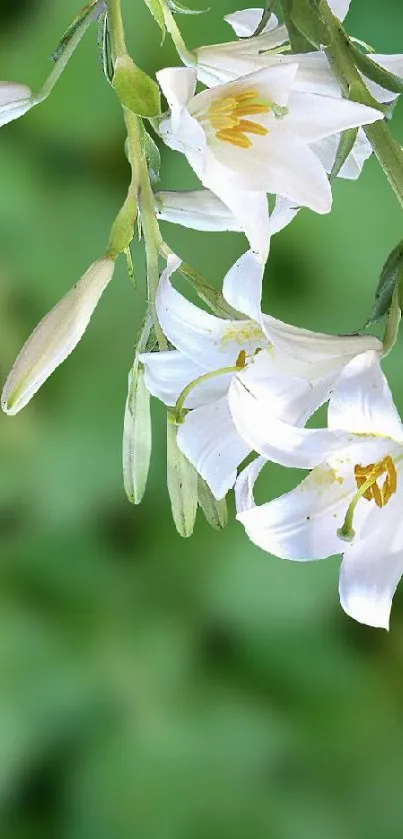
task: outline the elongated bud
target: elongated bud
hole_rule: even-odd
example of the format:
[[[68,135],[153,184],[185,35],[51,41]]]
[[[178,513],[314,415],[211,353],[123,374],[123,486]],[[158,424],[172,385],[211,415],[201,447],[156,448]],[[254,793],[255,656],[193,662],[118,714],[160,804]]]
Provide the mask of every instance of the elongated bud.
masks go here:
[[[228,520],[228,515],[226,499],[224,498],[220,500],[215,499],[208,485],[200,475],[198,477],[198,503],[202,510],[206,519],[210,526],[217,530],[221,530],[226,527]]]
[[[137,361],[129,374],[128,394],[126,404],[124,420],[123,445],[123,468],[124,486],[128,499],[135,504],[139,504],[142,500],[146,485],[149,469],[152,445],[151,415],[150,408],[150,395],[144,383],[144,366]]]
[[[197,511],[198,485],[198,473],[177,446],[177,428],[168,412],[167,427],[167,484],[171,502],[172,514],[177,531],[181,536],[186,538],[192,535]]]
[[[107,258],[102,258],[93,263],[80,280],[42,320],[24,345],[8,377],[3,391],[1,405],[4,412],[12,416],[24,407],[50,375],[68,356],[74,349],[85,332],[93,312],[104,290],[112,277],[114,269],[114,260]]]
[[[28,86],[22,84],[9,82],[0,82],[0,127],[22,116],[36,104],[36,102],[31,90]]]

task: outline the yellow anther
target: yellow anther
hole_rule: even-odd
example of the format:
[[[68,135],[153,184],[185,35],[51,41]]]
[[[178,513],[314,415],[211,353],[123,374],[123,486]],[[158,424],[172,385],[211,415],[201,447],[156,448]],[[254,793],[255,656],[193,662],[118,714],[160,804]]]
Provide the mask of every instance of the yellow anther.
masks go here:
[[[268,129],[261,124],[242,117],[269,113],[271,109],[269,104],[260,101],[256,90],[241,92],[233,97],[225,97],[214,102],[208,113],[208,119],[215,130],[217,139],[245,149],[250,148],[253,141],[247,136],[248,134],[264,136],[268,134]]]
[[[236,362],[236,367],[241,369],[245,367],[246,365],[246,352],[244,349],[239,352]]]
[[[378,507],[383,508],[388,502],[397,489],[397,473],[395,465],[391,457],[388,454],[383,460],[376,464],[370,464],[366,466],[355,465],[354,472],[358,490],[366,483],[371,480],[371,483],[363,494],[363,498],[367,500],[374,500]],[[381,486],[377,485],[379,480],[385,474],[385,478]]]

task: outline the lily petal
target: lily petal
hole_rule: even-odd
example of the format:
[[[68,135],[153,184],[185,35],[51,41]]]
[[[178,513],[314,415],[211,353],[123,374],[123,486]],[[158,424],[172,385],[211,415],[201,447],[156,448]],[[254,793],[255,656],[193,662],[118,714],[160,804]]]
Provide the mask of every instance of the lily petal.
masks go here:
[[[382,515],[377,535],[373,534],[371,538],[361,539],[346,548],[340,572],[339,591],[341,604],[345,612],[357,621],[372,626],[388,629],[392,600],[398,583],[403,573],[403,537],[401,515],[401,496],[397,497],[381,511]]]
[[[267,463],[266,459],[262,457],[257,457],[240,472],[235,485],[235,491],[236,509],[238,514],[245,512],[250,509],[256,507],[254,496],[254,486],[262,470]]]
[[[334,367],[333,360],[338,364],[346,364],[352,357],[369,350],[380,353],[382,345],[378,338],[368,335],[335,336],[314,332],[285,323],[268,315],[263,315],[263,328],[269,340],[277,347],[302,362],[315,363],[325,362],[325,366],[321,368],[321,373]]]
[[[249,37],[255,32],[262,18],[263,8],[249,8],[247,9],[238,11],[224,16],[224,20],[232,27],[236,35],[240,37]],[[272,14],[263,31],[266,32],[274,30],[278,25],[278,20],[274,14]]]
[[[264,271],[264,265],[258,261],[252,251],[248,251],[240,257],[228,272],[223,281],[223,294],[228,303],[237,311],[241,312],[249,317],[258,324],[262,319],[261,311],[262,286]]]
[[[350,469],[342,475],[336,475],[332,467],[325,463],[315,468],[301,483],[296,489],[268,503],[238,512],[237,519],[243,524],[250,539],[262,549],[282,558],[297,560],[306,560],[321,559],[344,551],[345,543],[337,535],[337,530],[342,524],[349,504],[357,488]],[[237,497],[245,499],[246,489],[242,484],[253,481],[259,468],[260,461],[249,476],[240,478],[241,485],[237,492]]]
[[[139,358],[145,367],[144,381],[150,393],[169,406],[174,406],[185,387],[202,375],[206,370],[181,352],[173,350],[173,351],[146,353],[141,354]],[[198,407],[208,402],[215,401],[227,392],[231,374],[224,376],[220,376],[199,384],[189,394],[184,404],[185,409]]]
[[[93,312],[104,290],[112,278],[114,269],[114,260],[107,258],[102,258],[93,263],[77,284],[65,296],[42,320],[24,345],[8,377],[2,393],[2,408],[7,414],[14,415],[24,407],[51,374],[68,356],[75,348],[85,332]]]
[[[306,142],[313,143],[335,133],[383,119],[383,113],[375,109],[346,99],[293,91],[289,100],[289,113],[283,124],[286,131],[295,135]]]
[[[403,442],[403,428],[386,379],[381,368],[378,354],[372,351],[367,351],[350,361],[341,374],[330,400],[328,414],[328,424],[330,429],[339,429],[353,433],[389,437],[396,441]]]
[[[220,500],[235,483],[237,467],[249,453],[248,447],[238,434],[232,420],[228,405],[228,401],[226,397],[214,403],[195,409],[187,415],[183,424],[179,427],[177,439],[178,446],[208,484],[215,498]]]
[[[0,127],[22,116],[36,104],[36,102],[31,90],[28,86],[22,84],[9,82],[0,82]]]
[[[328,0],[329,5],[333,12],[339,19],[339,20],[343,21],[347,14],[348,13],[351,0]]]

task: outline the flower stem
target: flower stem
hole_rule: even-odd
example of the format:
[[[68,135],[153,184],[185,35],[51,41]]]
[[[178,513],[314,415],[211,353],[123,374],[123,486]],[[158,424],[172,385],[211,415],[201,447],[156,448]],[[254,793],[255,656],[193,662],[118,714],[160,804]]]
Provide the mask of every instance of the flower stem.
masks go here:
[[[220,376],[232,373],[237,373],[242,369],[243,365],[239,364],[225,367],[204,373],[196,379],[191,381],[182,391],[179,396],[173,410],[173,416],[176,424],[181,424],[184,418],[183,415],[184,404],[189,394],[200,384],[211,380]]]
[[[106,0],[107,4],[107,10],[109,26],[109,30],[111,35],[112,46],[115,60],[119,56],[127,55],[127,49],[125,40],[123,20],[121,10],[121,0]]]
[[[322,19],[326,26],[329,36],[329,43],[326,49],[327,55],[344,93],[353,100],[362,104],[384,110],[383,106],[372,97],[355,65],[353,45],[339,20],[334,16],[326,0],[319,0],[319,9]],[[386,122],[383,120],[363,127],[366,135],[402,207],[403,207],[403,151],[398,143],[391,134]]]

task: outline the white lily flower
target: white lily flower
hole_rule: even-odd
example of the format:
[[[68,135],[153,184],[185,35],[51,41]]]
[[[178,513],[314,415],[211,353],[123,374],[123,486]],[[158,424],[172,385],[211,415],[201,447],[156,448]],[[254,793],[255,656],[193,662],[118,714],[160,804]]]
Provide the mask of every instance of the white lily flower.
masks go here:
[[[224,16],[224,20],[229,23],[238,37],[249,37],[253,35],[259,25],[262,17],[263,9],[256,7],[238,11]],[[329,5],[333,12],[340,20],[344,20],[348,12],[351,0],[328,0]],[[279,25],[276,16],[272,14],[263,31],[268,32],[276,29]],[[288,40],[288,34],[284,40]]]
[[[156,214],[159,219],[197,230],[213,232],[220,231],[228,231],[243,232],[237,219],[220,199],[209,190],[194,190],[178,192],[162,191],[154,194]],[[283,229],[294,219],[299,209],[286,199],[277,195],[274,207],[270,215],[270,230],[272,235]]]
[[[16,360],[8,377],[2,393],[1,406],[5,413],[13,415],[20,411],[30,400],[55,369],[62,363],[75,348],[85,332],[95,308],[102,294],[112,277],[115,263],[112,259],[105,257],[94,262],[79,281],[56,305],[41,321],[26,342]]]
[[[339,589],[341,604],[346,613],[358,621],[372,626],[388,628],[393,595],[403,571],[403,522],[401,513],[403,496],[403,428],[376,353],[369,351],[351,361],[342,373],[329,403],[328,430],[299,430],[300,437],[309,436],[312,461],[316,466],[295,490],[262,506],[254,506],[253,486],[264,461],[260,458],[241,474],[237,487],[238,518],[243,524],[250,539],[266,551],[288,559],[319,559],[343,552]],[[298,457],[294,429],[284,430],[283,444]],[[273,433],[273,428],[268,428],[267,434]]]
[[[22,84],[9,82],[0,82],[0,127],[22,116],[36,104],[36,100],[32,93],[31,89],[27,86]]]
[[[288,325],[261,313],[261,298],[263,267],[249,250],[236,262],[224,279],[223,293],[229,305],[246,316],[241,320],[225,320],[207,313],[191,303],[172,287],[170,277],[180,264],[178,257],[171,257],[161,278],[156,301],[158,317],[163,331],[176,350],[142,354],[140,358],[145,367],[145,383],[151,393],[170,407],[175,406],[179,424],[177,440],[179,447],[204,479],[217,499],[221,499],[234,484],[237,468],[251,450],[248,440],[237,431],[231,407],[231,392],[239,380],[256,403],[269,401],[272,415],[279,421],[303,424],[312,413],[328,398],[330,389],[341,368],[355,355],[371,347],[378,351],[381,345],[378,340],[369,336],[335,337],[314,333]]]
[[[309,145],[340,131],[382,119],[380,111],[347,100],[299,92],[292,88],[298,65],[291,64],[261,70],[225,85],[220,85],[195,95],[196,71],[189,68],[168,68],[156,74],[171,109],[170,115],[160,122],[160,133],[167,145],[184,153],[204,186],[214,192],[229,208],[247,235],[253,249],[262,261],[266,261],[268,248],[267,241],[269,224],[265,192],[278,194],[301,206],[307,206],[319,213],[325,213],[331,210],[332,195],[325,169]]]

